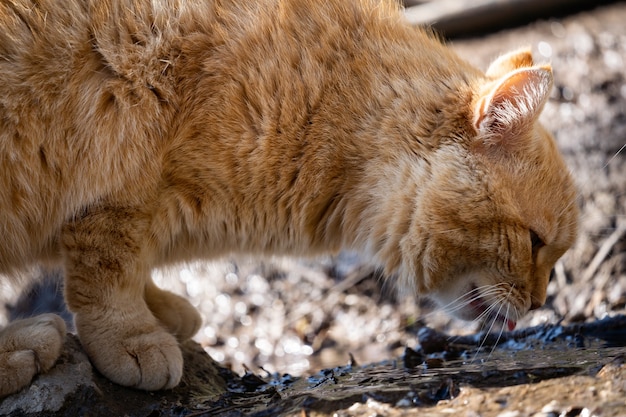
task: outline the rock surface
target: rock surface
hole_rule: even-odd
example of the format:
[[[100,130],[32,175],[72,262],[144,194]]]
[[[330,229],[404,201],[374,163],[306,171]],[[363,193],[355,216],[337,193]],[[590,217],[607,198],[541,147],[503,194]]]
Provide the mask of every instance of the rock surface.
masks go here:
[[[556,417],[561,416],[576,417],[581,416],[622,417],[626,415],[626,365],[618,363],[605,365],[596,376],[574,376],[543,381],[533,384],[526,384],[501,388],[490,388],[484,389],[468,387],[462,387],[459,394],[454,399],[441,401],[436,407],[415,409],[400,408],[371,399],[363,403],[357,403],[346,409],[334,413],[332,417],[437,417],[447,416],[462,417]],[[311,413],[308,417],[319,417],[327,414]]]
[[[0,402],[0,415],[16,417],[52,416],[65,417],[73,417],[86,415],[96,417],[126,416],[139,417],[166,415],[179,415],[183,403],[187,406],[183,408],[189,410],[194,405],[194,398],[217,398],[226,391],[226,384],[219,372],[223,372],[196,342],[187,342],[182,346],[185,363],[185,374],[180,386],[170,391],[152,393],[124,388],[111,382],[101,375],[93,368],[75,335],[68,334],[62,355],[57,364],[48,373],[38,376],[29,387],[18,393],[8,397]]]
[[[130,417],[173,416],[326,416],[415,416],[461,415],[539,417],[591,415],[602,416],[626,416],[626,348],[626,315],[592,323],[567,326],[547,326],[488,336],[467,336],[454,339],[429,328],[420,330],[421,345],[414,350],[407,347],[404,356],[395,360],[360,366],[355,363],[322,371],[307,378],[276,374],[261,376],[248,372],[242,377],[220,367],[194,342],[184,343],[185,375],[180,386],[170,391],[149,393],[121,387],[110,382],[93,370],[77,339],[69,333],[62,357],[50,372],[36,378],[30,387],[0,402],[0,415],[21,416],[126,416]]]

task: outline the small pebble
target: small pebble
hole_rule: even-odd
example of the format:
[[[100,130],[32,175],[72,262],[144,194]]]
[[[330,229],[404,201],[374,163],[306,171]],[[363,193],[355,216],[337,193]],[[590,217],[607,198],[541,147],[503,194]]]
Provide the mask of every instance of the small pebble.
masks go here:
[[[418,337],[422,350],[426,354],[446,351],[448,346],[447,336],[432,329],[428,327],[424,327],[418,331]]]
[[[425,358],[423,354],[408,347],[406,347],[403,357],[404,368],[415,368],[423,364],[425,360]]]

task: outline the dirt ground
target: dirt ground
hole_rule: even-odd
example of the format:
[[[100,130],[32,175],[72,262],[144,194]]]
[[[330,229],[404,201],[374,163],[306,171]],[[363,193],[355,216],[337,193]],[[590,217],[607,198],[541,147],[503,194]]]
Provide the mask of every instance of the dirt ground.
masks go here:
[[[156,271],[154,277],[161,285],[188,297],[203,315],[204,325],[195,338],[214,359],[240,373],[247,369],[257,372],[304,374],[348,363],[351,355],[357,363],[375,362],[400,356],[406,347],[418,345],[417,330],[425,324],[452,334],[468,334],[480,329],[479,324],[458,321],[433,308],[427,300],[417,300],[409,294],[397,294],[392,284],[355,255],[344,253],[339,256],[308,260],[279,258],[258,260],[236,259],[193,264],[167,271]],[[626,68],[626,3],[616,4],[554,20],[545,20],[478,38],[453,41],[452,46],[463,56],[483,69],[500,53],[522,46],[531,46],[538,61],[552,62],[555,76],[555,89],[541,119],[555,135],[579,186],[581,214],[580,236],[575,246],[558,263],[548,290],[548,303],[519,322],[518,327],[560,322],[568,323],[593,320],[626,312]],[[443,404],[440,411],[463,403],[477,406],[465,409],[469,417],[471,410],[480,410],[480,392],[467,388],[450,404]],[[357,404],[350,415],[403,415],[383,412],[384,404]],[[2,288],[0,302],[14,304],[20,289]],[[543,391],[553,397],[559,383],[548,383]],[[370,414],[359,414],[358,407],[369,407]],[[532,399],[532,391],[540,388],[527,387],[527,396]],[[510,416],[534,415],[521,411]],[[626,391],[623,381],[617,392]],[[38,306],[34,311],[41,312],[46,307]],[[541,406],[549,406],[550,397]]]

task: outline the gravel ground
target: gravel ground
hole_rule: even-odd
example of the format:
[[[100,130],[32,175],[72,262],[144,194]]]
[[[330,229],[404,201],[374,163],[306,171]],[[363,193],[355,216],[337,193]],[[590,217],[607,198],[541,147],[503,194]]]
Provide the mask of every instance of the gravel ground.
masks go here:
[[[154,273],[154,277],[162,286],[187,296],[201,312],[205,322],[196,339],[216,360],[238,372],[248,369],[299,375],[347,363],[351,354],[358,363],[374,362],[400,355],[406,346],[417,345],[416,330],[424,324],[455,334],[466,334],[480,329],[478,324],[458,321],[433,308],[427,300],[416,300],[411,294],[398,294],[391,283],[353,254],[307,260],[282,258],[262,259],[234,259],[211,263],[198,263]],[[484,69],[499,53],[530,44],[538,60],[552,61],[557,87],[544,112],[543,121],[554,132],[580,187],[581,231],[577,244],[557,264],[546,307],[533,312],[520,322],[518,326],[590,320],[626,312],[626,151],[618,152],[626,143],[626,4],[617,4],[557,20],[542,21],[520,28],[500,32],[483,38],[458,41],[451,44],[464,57]],[[1,287],[0,304],[14,303],[21,288]],[[46,307],[36,306],[30,309],[41,313]],[[7,319],[0,313],[0,327]]]

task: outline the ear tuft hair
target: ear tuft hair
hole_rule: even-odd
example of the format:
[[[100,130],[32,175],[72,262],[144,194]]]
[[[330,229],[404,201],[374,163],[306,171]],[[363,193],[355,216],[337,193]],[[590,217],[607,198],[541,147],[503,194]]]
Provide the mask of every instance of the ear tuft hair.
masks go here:
[[[495,79],[502,77],[509,73],[521,68],[528,68],[534,66],[533,60],[530,48],[523,48],[508,53],[501,56],[491,63],[491,64],[485,74],[489,77]]]
[[[488,142],[497,143],[516,138],[518,133],[531,127],[539,115],[550,94],[553,82],[552,69],[548,66],[517,69],[503,76],[488,88],[485,93],[480,94],[475,104],[473,118],[473,125],[481,137]]]

